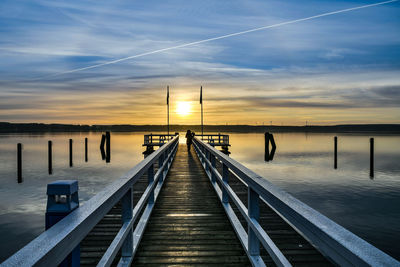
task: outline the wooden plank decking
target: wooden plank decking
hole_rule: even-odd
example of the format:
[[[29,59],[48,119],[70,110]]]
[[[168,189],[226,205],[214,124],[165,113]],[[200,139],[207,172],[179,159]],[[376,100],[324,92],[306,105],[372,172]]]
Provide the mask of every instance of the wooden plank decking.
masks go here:
[[[188,153],[185,145],[181,144],[178,149],[177,154],[161,191],[134,259],[133,266],[190,265],[250,266],[248,259],[224,211],[210,182],[203,169],[194,149]],[[322,266],[331,265],[313,246],[302,237],[277,214],[264,203],[260,207],[261,216],[260,223],[291,263],[296,266]],[[121,226],[121,210],[118,204],[109,213],[92,231],[81,243],[81,266],[95,266]],[[231,186],[246,205],[247,203],[247,187],[231,174],[230,181]],[[134,203],[139,199],[147,183],[147,178],[145,174],[134,187]],[[262,256],[266,264],[274,266],[272,260],[263,248]],[[234,209],[246,230],[248,226],[235,207]]]
[[[177,154],[155,206],[137,253],[134,258],[134,266],[141,265],[155,265],[153,266],[180,264],[178,265],[195,264],[229,266],[250,266],[248,259],[226,215],[194,151],[188,153],[185,145],[180,145]]]

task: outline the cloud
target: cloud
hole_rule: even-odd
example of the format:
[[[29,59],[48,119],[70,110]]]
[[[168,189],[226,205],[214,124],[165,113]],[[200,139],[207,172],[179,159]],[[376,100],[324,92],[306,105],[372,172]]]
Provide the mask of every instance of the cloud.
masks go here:
[[[179,49],[82,72],[38,80],[33,79],[72,69],[84,67],[127,56],[248,29],[344,8],[360,5],[356,2],[318,1],[251,1],[226,3],[213,1],[192,2],[170,1],[166,3],[142,2],[72,1],[26,0],[17,1],[5,0],[0,3],[0,57],[0,120],[23,120],[27,120],[50,121],[70,121],[123,122],[134,123],[144,121],[150,117],[159,122],[163,122],[165,85],[171,85],[173,100],[198,101],[199,85],[204,85],[207,110],[218,120],[247,120],[237,115],[241,111],[248,112],[247,117],[262,118],[266,112],[274,113],[275,117],[291,116],[294,109],[300,117],[312,115],[331,122],[333,113],[346,110],[350,113],[337,120],[365,120],[364,114],[374,114],[383,120],[393,122],[399,119],[397,88],[400,82],[398,45],[400,45],[398,3],[286,26],[209,43]],[[198,121],[191,117],[180,121]],[[223,110],[226,114],[218,114],[218,110]]]

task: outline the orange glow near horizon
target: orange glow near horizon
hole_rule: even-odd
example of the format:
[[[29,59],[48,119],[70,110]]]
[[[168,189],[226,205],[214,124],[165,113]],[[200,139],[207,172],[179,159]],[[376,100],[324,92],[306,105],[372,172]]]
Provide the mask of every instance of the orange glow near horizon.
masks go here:
[[[19,122],[82,124],[121,124],[144,125],[149,124],[158,125],[167,124],[167,108],[165,99],[166,93],[164,88],[147,88],[142,90],[130,91],[109,91],[96,94],[89,92],[77,92],[73,94],[61,95],[53,93],[19,96],[18,104],[28,103],[28,101],[38,102],[35,106],[31,106],[24,108],[17,108],[0,111],[0,121]],[[275,98],[267,99],[265,91],[237,88],[215,87],[207,87],[203,91],[204,125],[236,125],[306,125],[323,125],[376,123],[399,123],[399,107],[364,107],[340,108],[319,106],[303,107],[296,102],[291,106],[288,100],[283,101],[282,106]],[[199,102],[199,88],[187,86],[183,87],[170,87],[170,124],[201,125],[201,106]],[[326,103],[327,100],[321,97],[313,97],[312,101]],[[328,104],[343,103],[339,100],[335,101],[329,100]],[[275,96],[270,92],[267,96]],[[281,89],[275,92],[283,93]],[[312,100],[307,100],[309,105]]]

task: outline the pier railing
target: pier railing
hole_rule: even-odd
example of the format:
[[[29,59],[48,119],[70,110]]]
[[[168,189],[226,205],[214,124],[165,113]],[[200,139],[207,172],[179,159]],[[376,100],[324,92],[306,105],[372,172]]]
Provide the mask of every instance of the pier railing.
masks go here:
[[[200,160],[237,234],[250,260],[254,266],[265,266],[260,254],[260,242],[278,266],[292,266],[259,223],[260,212],[259,205],[260,200],[264,202],[275,211],[299,232],[303,237],[311,242],[321,253],[332,261],[341,266],[398,266],[399,262],[318,212],[272,184],[265,179],[239,163],[198,138],[194,138],[193,143]],[[238,178],[248,187],[248,203],[247,208],[229,185],[229,179],[230,173]],[[236,206],[248,225],[247,232],[242,226],[231,205]],[[222,166],[222,175],[218,170],[216,166],[217,160]]]
[[[229,135],[219,134],[215,134],[199,135],[198,136],[197,133],[195,137],[199,138],[204,141],[208,143],[213,146],[230,146],[229,141]]]
[[[177,135],[175,134],[146,134],[148,135],[144,135],[144,142],[143,146],[147,146],[149,145],[156,146],[160,146],[164,144]]]
[[[97,266],[110,266],[118,252],[121,248],[121,256],[118,266],[129,266],[138,247],[154,205],[177,150],[180,136],[175,136],[170,141],[143,160],[122,177],[115,181],[59,222],[47,230],[4,262],[1,266],[57,266],[75,248],[107,213],[120,201],[122,205],[122,226],[103,256]],[[145,172],[148,177],[148,185],[135,207],[132,206],[133,186]],[[158,171],[154,173],[156,163],[158,163]],[[134,230],[133,227],[138,218],[139,222]]]

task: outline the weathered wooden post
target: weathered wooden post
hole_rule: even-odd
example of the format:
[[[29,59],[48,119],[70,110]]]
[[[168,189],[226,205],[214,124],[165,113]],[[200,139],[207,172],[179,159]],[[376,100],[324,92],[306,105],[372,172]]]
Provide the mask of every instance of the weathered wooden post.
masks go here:
[[[264,160],[268,162],[269,160],[269,133],[267,132],[266,131],[264,135],[265,137],[265,151]]]
[[[103,133],[102,136],[100,145],[100,149],[104,149],[105,141],[106,137]]]
[[[370,138],[370,177],[373,178],[374,176],[374,138]]]
[[[338,139],[336,135],[334,138],[334,169],[337,169],[337,145]]]
[[[69,166],[72,167],[73,165],[73,140],[71,139],[69,139]]]
[[[272,149],[276,149],[276,145],[273,134],[271,134],[273,133],[269,134],[269,139],[271,143]]]
[[[108,130],[106,133],[106,162],[108,163],[110,162],[111,154],[110,141],[111,143],[110,138],[110,133]]]
[[[85,141],[85,162],[88,162],[88,139],[86,136]]]
[[[47,194],[48,198],[45,219],[45,229],[48,229],[72,212],[74,210],[79,207],[78,186],[78,181],[74,180],[59,180],[51,183],[47,185]],[[67,267],[68,266],[80,266],[80,249],[79,245],[72,250],[72,251],[63,261],[59,266]]]
[[[106,137],[103,133],[102,135],[100,146],[100,148],[102,159],[103,160],[107,159],[106,158],[106,154],[104,148]]]
[[[18,183],[22,183],[23,182],[22,177],[22,145],[23,144],[19,143],[17,145],[17,179]]]
[[[48,172],[50,176],[53,172],[52,163],[52,142],[50,139],[48,142]]]

